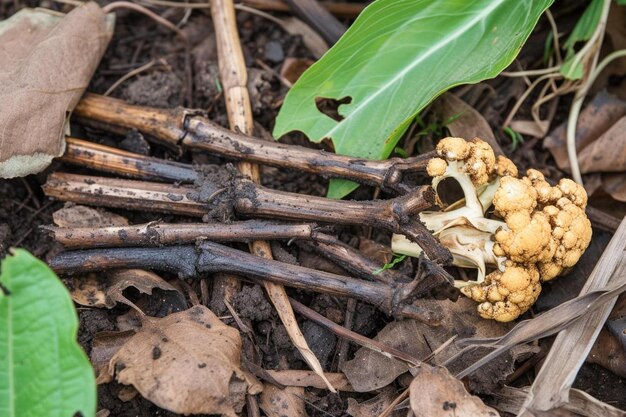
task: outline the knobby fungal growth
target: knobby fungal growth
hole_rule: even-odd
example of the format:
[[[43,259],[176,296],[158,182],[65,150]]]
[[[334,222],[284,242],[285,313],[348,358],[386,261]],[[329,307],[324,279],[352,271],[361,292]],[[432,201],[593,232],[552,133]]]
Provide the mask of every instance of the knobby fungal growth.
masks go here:
[[[576,264],[590,243],[592,231],[590,222],[585,213],[587,198],[584,188],[569,179],[563,179],[555,186],[551,186],[539,171],[530,168],[524,177],[519,178],[516,166],[506,157],[496,157],[489,144],[477,138],[471,141],[450,137],[440,141],[437,147],[438,158],[430,159],[428,170],[434,189],[444,178],[452,178],[458,182],[463,192],[464,200],[438,212],[421,212],[418,217],[453,255],[453,264],[460,267],[477,269],[477,278],[473,281],[455,281],[463,294],[479,303],[478,311],[481,317],[510,322],[529,309],[537,299],[541,291],[541,284],[565,273]],[[412,256],[418,256],[422,251],[418,244],[409,242],[403,235],[394,235],[392,246],[395,252]],[[489,210],[492,205],[494,218],[489,216]]]

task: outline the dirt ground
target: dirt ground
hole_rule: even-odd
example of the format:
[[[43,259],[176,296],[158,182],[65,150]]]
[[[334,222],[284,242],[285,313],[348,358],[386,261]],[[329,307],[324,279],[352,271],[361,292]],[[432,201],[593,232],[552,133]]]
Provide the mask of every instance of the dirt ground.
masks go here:
[[[123,83],[110,94],[133,103],[161,107],[184,106],[207,110],[211,120],[227,127],[226,113],[218,77],[216,45],[211,21],[206,11],[197,10],[187,16],[183,10],[162,8],[158,12],[172,22],[181,22],[192,47],[189,56],[174,34],[149,19],[132,12],[119,12],[114,37],[89,87],[90,92],[103,93],[120,77],[152,60],[160,62],[149,70]],[[239,11],[238,23],[250,80],[249,85],[253,106],[257,136],[270,135],[279,106],[288,90],[277,77],[286,57],[313,58],[299,37],[288,35],[275,24],[261,17]],[[0,258],[11,247],[24,247],[43,260],[62,250],[39,226],[52,224],[52,213],[63,207],[63,203],[47,198],[40,189],[48,173],[54,171],[85,173],[89,171],[55,162],[46,172],[20,179],[0,180]],[[246,283],[234,300],[233,306],[241,318],[251,325],[260,354],[260,364],[267,369],[306,369],[306,365],[290,341],[276,313],[259,286]],[[197,164],[226,162],[210,155],[195,153],[180,154],[147,141],[140,133],[132,132],[123,138],[75,125],[73,134],[97,142],[148,155]],[[585,364],[578,376],[575,386],[616,407],[626,409],[626,381],[597,365]],[[175,416],[170,412],[160,409],[138,395],[127,395],[127,388],[115,383],[99,385],[99,408],[110,410],[110,416]],[[511,140],[498,129],[512,103],[511,92],[519,87],[516,79],[498,79],[488,82],[491,94],[480,107],[480,111],[494,128],[504,149],[508,149]],[[276,189],[321,196],[326,193],[327,181],[313,175],[270,168],[262,168],[263,185]],[[80,325],[79,342],[89,354],[95,333],[118,329],[118,319],[130,312],[128,307],[119,305],[111,310],[79,308]],[[302,331],[326,370],[337,371],[339,341],[334,334],[303,318],[300,323]],[[310,416],[345,416],[349,398],[368,399],[372,394],[331,394],[323,390],[307,389],[306,408]],[[538,141],[529,141],[508,155],[523,169],[532,165],[557,181],[563,174]],[[346,299],[289,289],[289,294],[335,321],[342,324],[346,310]],[[372,306],[358,302],[352,330],[372,338],[391,320]],[[293,246],[274,244],[276,257],[284,261],[331,271],[342,271],[339,267],[317,256]],[[187,307],[187,302],[166,297],[146,297],[129,289],[125,294],[156,316]],[[584,281],[583,277],[569,283],[558,282],[544,290],[535,312],[550,307],[555,293],[561,295],[561,300],[574,296]],[[522,65],[536,61],[543,51],[546,23],[542,21],[517,60]],[[390,236],[364,227],[348,227],[338,230],[343,241],[358,246],[359,237],[368,236],[372,241],[388,245]],[[8,17],[21,7],[40,5],[64,10],[62,5],[47,1],[0,0],[0,19]],[[593,249],[583,261],[585,271],[589,272],[611,235],[597,231],[594,235]],[[155,220],[154,214],[113,210],[135,223]],[[568,100],[563,99],[553,123],[555,127],[565,118]],[[511,383],[517,386],[528,385],[532,380],[532,368]],[[352,197],[356,199],[370,199],[375,190],[362,186]],[[284,141],[311,146],[302,136],[292,135]],[[199,280],[188,281],[189,290],[201,293]],[[222,305],[211,304],[217,315],[229,315]],[[184,217],[161,215],[163,220],[188,222]],[[192,87],[191,102],[185,96],[187,85]],[[191,67],[192,79],[185,72],[186,59]],[[411,269],[415,267],[408,259],[402,267]],[[541,346],[549,346],[553,339],[541,340]],[[422,149],[433,146],[427,137]],[[121,393],[130,398],[126,403],[119,399]],[[356,346],[350,346],[348,358],[356,351]],[[173,282],[176,277],[164,275]],[[403,387],[399,382],[396,387],[400,391]],[[210,288],[211,280],[205,279]]]

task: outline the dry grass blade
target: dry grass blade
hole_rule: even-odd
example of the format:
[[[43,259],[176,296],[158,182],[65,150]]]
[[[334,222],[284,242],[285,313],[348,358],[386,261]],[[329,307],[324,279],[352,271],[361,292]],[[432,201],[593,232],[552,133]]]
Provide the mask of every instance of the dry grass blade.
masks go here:
[[[561,339],[576,334],[571,326],[582,327],[584,322],[591,327],[591,335],[578,334],[574,340],[578,341],[581,337],[586,336],[590,339],[588,346],[586,342],[580,343],[581,347],[579,351],[561,351],[559,354],[563,361],[567,359],[579,362],[579,365],[560,363],[560,372],[570,373],[562,376],[573,379],[580,365],[584,360],[597,335],[596,330],[604,321],[594,327],[593,322],[587,322],[591,318],[597,318],[595,311],[600,308],[608,314],[614,302],[615,297],[626,290],[626,283],[624,271],[626,267],[626,258],[624,252],[626,245],[626,221],[623,221],[593,271],[583,292],[578,297],[560,305],[533,319],[520,322],[511,331],[501,338],[495,339],[466,339],[458,342],[469,346],[463,350],[468,350],[478,346],[494,347],[494,350],[459,373],[457,377],[463,377],[473,372],[494,358],[516,345],[552,335],[566,328]],[[562,387],[558,384],[552,387],[559,387],[566,401],[569,387]],[[606,283],[612,274],[615,278],[608,286]],[[457,360],[461,355],[455,355],[447,363]],[[545,388],[545,392],[553,392],[552,389]]]
[[[247,72],[238,34],[233,1],[229,0],[210,0],[211,13],[215,27],[219,59],[220,76],[224,91],[229,122],[232,128],[246,134],[252,134],[254,126],[249,93],[247,87]],[[325,377],[322,367],[315,355],[310,349],[299,327],[283,286],[275,283],[264,282],[264,286],[282,321],[292,341],[312,369],[324,380],[331,391],[336,391]],[[249,177],[255,182],[260,183],[260,175],[258,165],[246,162],[241,162],[238,167],[242,174]],[[256,241],[251,244],[251,250],[255,255],[272,259],[272,249],[267,241]]]
[[[586,313],[574,324],[565,330],[559,333],[546,359],[531,388],[527,399],[519,415],[528,415],[535,411],[547,411],[569,402],[569,391],[580,368],[587,357],[601,329],[615,304],[617,293],[610,297],[606,297],[600,308]],[[607,289],[611,287],[626,287],[626,217],[618,229],[581,291],[581,297],[595,290]]]
[[[570,401],[563,405],[563,409],[587,417],[622,417],[626,416],[625,412],[601,401],[582,391],[572,388],[569,392]],[[513,414],[518,413],[531,387],[519,388],[505,386],[498,391],[493,393],[493,400],[489,404],[501,411]]]

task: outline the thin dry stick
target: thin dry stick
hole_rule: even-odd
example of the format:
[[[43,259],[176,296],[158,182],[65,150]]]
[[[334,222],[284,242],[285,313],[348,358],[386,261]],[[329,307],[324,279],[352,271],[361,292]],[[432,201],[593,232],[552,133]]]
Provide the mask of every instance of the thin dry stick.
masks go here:
[[[136,129],[168,147],[181,146],[220,155],[226,158],[249,161],[255,163],[308,172],[327,177],[335,177],[348,179],[364,184],[377,186],[385,191],[397,193],[408,193],[415,187],[407,174],[424,173],[429,160],[436,156],[435,151],[408,158],[391,158],[387,160],[371,160],[336,154],[295,145],[262,141],[256,138],[230,131],[198,115],[197,111],[181,109],[160,109],[133,105],[117,99],[87,93],[78,104],[73,113],[81,123],[121,134],[128,129]]]
[[[233,0],[210,0],[211,14],[215,28],[218,49],[220,77],[224,92],[228,117],[232,130],[238,130],[245,134],[252,135],[254,128],[251,105],[247,85],[247,71],[239,38]],[[309,347],[299,328],[285,290],[282,285],[263,281],[264,286],[281,319],[292,341],[301,353],[308,364],[326,382],[328,387],[332,392],[336,392],[332,385],[325,377],[321,365]],[[258,165],[247,162],[240,162],[239,167],[240,172],[256,183],[260,183],[260,173]],[[272,259],[272,252],[270,244],[266,241],[255,241],[250,246],[251,252],[256,255],[268,259]]]
[[[289,224],[258,220],[250,220],[241,222],[221,223],[168,223],[154,222],[129,226],[91,227],[43,227],[50,232],[53,238],[67,249],[136,246],[153,246],[191,244],[199,240],[208,240],[220,242],[246,242],[258,239],[270,240],[279,239],[303,239],[324,238],[334,241],[333,237],[317,233],[315,224]]]

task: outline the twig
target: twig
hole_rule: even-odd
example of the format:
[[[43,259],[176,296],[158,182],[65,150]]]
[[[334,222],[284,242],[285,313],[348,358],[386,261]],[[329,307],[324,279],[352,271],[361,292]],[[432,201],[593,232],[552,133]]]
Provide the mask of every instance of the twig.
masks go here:
[[[331,45],[337,42],[347,29],[343,24],[332,15],[329,11],[322,7],[317,0],[285,0],[290,7],[298,16],[312,27]]]
[[[326,240],[334,240],[334,238],[317,233],[315,224],[283,224],[271,221],[251,220],[242,222],[222,223],[165,223],[157,222],[128,226],[102,227],[43,227],[49,231],[54,239],[68,249],[137,246],[153,246],[191,244],[203,239],[220,242],[247,242],[260,239],[266,240],[281,239],[309,239],[326,237]]]
[[[340,17],[355,18],[366,6],[365,2],[361,3],[333,2],[323,1],[319,3],[333,14]],[[281,0],[245,0],[240,4],[236,4],[235,8],[240,10],[240,6],[247,4],[258,9],[262,10],[282,12],[289,12],[289,6]],[[200,9],[210,9],[210,5],[205,2],[196,3],[161,0],[137,0],[143,3],[157,6],[175,8]],[[84,2],[73,0],[54,0],[54,1],[76,5],[82,4]]]
[[[97,170],[140,179],[160,181],[167,181],[185,183],[192,183],[198,180],[198,173],[189,165],[141,155],[94,143],[66,136],[66,151],[61,159],[64,162]]]
[[[195,149],[199,149],[231,159],[252,161],[256,163],[308,172],[327,177],[336,177],[348,179],[364,184],[379,186],[382,190],[398,193],[408,193],[414,186],[407,178],[407,174],[424,172],[428,161],[436,154],[430,153],[405,159],[393,158],[382,161],[369,160],[340,155],[298,146],[264,141],[225,129],[198,115],[197,111],[185,110],[166,110],[132,105],[120,100],[88,93],[75,108],[74,113],[81,122],[110,130],[117,128],[136,129],[171,147],[180,145]]]
[[[176,273],[180,278],[196,278],[219,272],[226,272],[297,288],[326,293],[338,296],[353,297],[376,306],[386,313],[399,317],[410,317],[432,325],[440,324],[440,314],[427,309],[412,305],[414,282],[392,288],[386,285],[315,270],[260,257],[212,242],[203,242],[195,246],[179,246],[163,248],[124,248],[83,250],[64,252],[52,258],[49,263],[56,272],[64,274],[121,268],[130,268],[153,269]]]
[[[219,218],[224,216],[224,210],[231,208],[240,214],[300,221],[317,221],[338,224],[360,225],[366,224],[395,233],[402,234],[422,247],[431,261],[444,265],[451,261],[450,254],[425,227],[419,220],[417,214],[434,204],[434,193],[430,186],[422,186],[405,195],[388,200],[360,201],[338,200],[297,194],[268,189],[242,178],[231,178],[225,183],[204,183],[205,188],[215,191],[206,198],[194,188],[147,182],[57,173],[50,175],[43,189],[47,195],[66,201],[111,207],[162,212],[201,217],[208,215]]]

